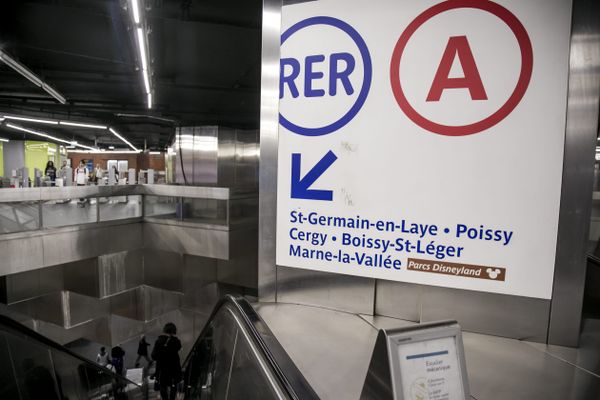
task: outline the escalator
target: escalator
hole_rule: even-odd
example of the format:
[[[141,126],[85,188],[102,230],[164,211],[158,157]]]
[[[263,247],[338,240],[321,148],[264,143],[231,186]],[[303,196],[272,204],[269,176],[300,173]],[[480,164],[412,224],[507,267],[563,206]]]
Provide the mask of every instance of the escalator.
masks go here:
[[[0,315],[0,400],[64,400],[68,399],[111,400],[140,400],[148,398],[147,387],[133,382],[102,367],[76,354],[30,329],[5,316]]]
[[[269,329],[247,301],[240,297],[226,296],[215,307],[209,319],[183,364],[184,378],[178,399],[225,400],[268,400],[273,399],[312,400],[318,397]],[[0,315],[0,400],[28,400],[47,399],[51,400],[100,399],[130,400],[159,398],[158,393],[149,389],[145,378],[141,384],[137,384],[107,370],[5,316]]]
[[[305,379],[268,327],[246,300],[240,297],[226,296],[216,307],[184,363],[185,399],[202,400],[266,400],[277,399],[310,400],[319,398]]]

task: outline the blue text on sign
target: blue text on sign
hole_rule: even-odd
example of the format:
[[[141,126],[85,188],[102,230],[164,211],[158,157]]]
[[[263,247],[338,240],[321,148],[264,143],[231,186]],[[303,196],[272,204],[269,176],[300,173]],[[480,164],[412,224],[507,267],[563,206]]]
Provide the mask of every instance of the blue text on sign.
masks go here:
[[[356,60],[350,53],[340,52],[329,55],[329,73],[328,92],[329,96],[336,96],[338,87],[338,80],[342,85],[347,95],[351,95],[355,92],[350,79],[350,75],[354,72],[356,64]],[[314,81],[320,80],[324,78],[325,74],[319,70],[315,70],[318,64],[323,63],[326,59],[325,55],[319,54],[305,57],[304,62],[304,97],[323,97],[326,93],[324,89],[314,87]],[[300,61],[294,58],[283,58],[280,62],[280,99],[284,97],[286,83],[293,98],[299,98],[300,94],[295,80],[301,75],[301,65]]]

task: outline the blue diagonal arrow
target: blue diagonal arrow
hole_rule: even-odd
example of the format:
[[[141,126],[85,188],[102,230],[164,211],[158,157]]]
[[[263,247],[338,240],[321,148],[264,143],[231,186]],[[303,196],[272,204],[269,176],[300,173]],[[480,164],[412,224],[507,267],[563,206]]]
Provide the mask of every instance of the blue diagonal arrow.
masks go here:
[[[333,193],[331,190],[325,190],[309,189],[312,184],[337,160],[337,156],[330,150],[303,178],[300,178],[301,162],[301,153],[292,153],[291,189],[291,197],[301,199],[315,200],[332,201]]]

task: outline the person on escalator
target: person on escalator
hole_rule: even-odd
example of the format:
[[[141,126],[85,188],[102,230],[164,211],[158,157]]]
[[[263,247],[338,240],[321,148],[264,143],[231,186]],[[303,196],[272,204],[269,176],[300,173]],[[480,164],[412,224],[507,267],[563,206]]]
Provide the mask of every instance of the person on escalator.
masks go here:
[[[125,352],[121,347],[117,345],[117,346],[113,347],[111,351],[111,363],[115,368],[116,373],[120,375],[125,375],[123,374],[124,370],[124,360]]]
[[[105,347],[101,347],[100,350],[99,354],[97,355],[96,362],[102,366],[105,367],[109,364],[111,360]]]
[[[140,362],[142,358],[142,357],[146,359],[147,365],[149,367],[152,363],[148,356],[148,348],[150,345],[146,340],[145,335],[142,335],[140,340],[138,344],[137,357],[136,361],[135,362],[135,366],[137,369],[140,365]]]
[[[177,329],[174,323],[167,323],[162,330],[164,334],[159,336],[155,343],[151,356],[156,363],[156,370],[155,374],[158,384],[162,400],[175,400],[177,393],[177,384],[182,380],[182,374],[179,353],[181,346],[180,340],[176,337]]]

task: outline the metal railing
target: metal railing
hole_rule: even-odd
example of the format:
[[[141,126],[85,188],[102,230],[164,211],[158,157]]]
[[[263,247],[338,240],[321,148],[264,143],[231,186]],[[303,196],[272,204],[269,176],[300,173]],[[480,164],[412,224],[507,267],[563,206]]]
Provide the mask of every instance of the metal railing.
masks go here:
[[[202,224],[223,229],[238,224],[257,220],[258,198],[256,193],[219,187],[196,187],[169,185],[118,185],[114,186],[84,186],[7,189],[0,190],[0,235],[14,233],[77,225],[96,224],[103,222],[132,220],[134,222],[145,219],[153,222]]]
[[[148,389],[146,384],[140,385],[97,364],[92,362],[5,316],[0,315],[0,372],[2,384],[0,388],[0,399],[48,399],[52,400],[69,399],[100,399],[107,398],[139,400],[148,398]]]
[[[186,389],[186,399],[238,398],[248,400],[290,399],[297,400],[315,400],[319,398],[270,330],[253,308],[244,298],[226,295],[215,307],[208,321],[183,364]]]

